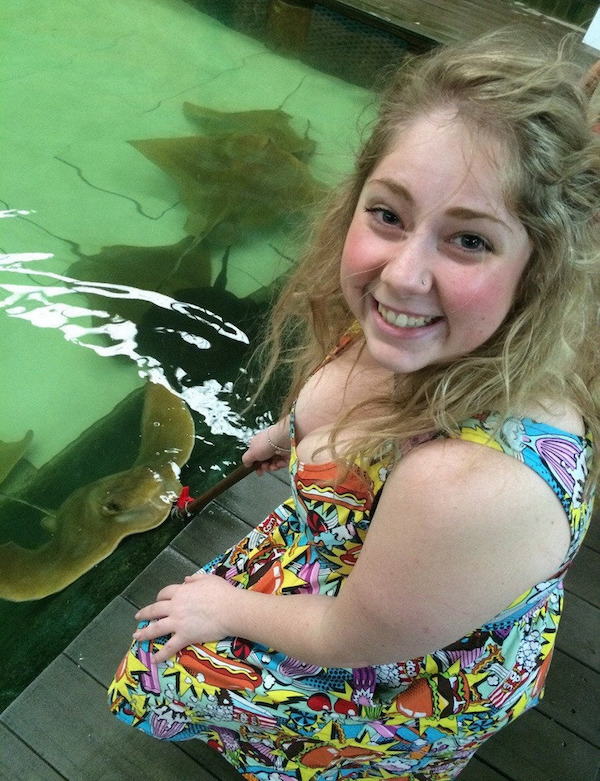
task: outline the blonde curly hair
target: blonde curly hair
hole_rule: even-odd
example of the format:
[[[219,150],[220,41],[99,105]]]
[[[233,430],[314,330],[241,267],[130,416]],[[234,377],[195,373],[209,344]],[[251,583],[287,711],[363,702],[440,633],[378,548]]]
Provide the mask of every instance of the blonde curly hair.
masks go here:
[[[331,196],[313,230],[305,252],[273,310],[268,343],[271,349],[267,375],[280,360],[291,362],[294,375],[283,407],[286,412],[310,372],[339,340],[353,319],[340,289],[339,268],[344,241],[363,186],[380,159],[389,152],[401,130],[423,116],[441,108],[453,107],[457,118],[476,137],[497,139],[505,153],[501,182],[508,209],[523,223],[534,247],[512,307],[501,327],[481,347],[449,364],[435,364],[396,379],[393,394],[382,397],[374,387],[374,399],[360,411],[368,432],[344,441],[343,458],[376,453],[385,445],[438,429],[452,436],[461,420],[490,410],[499,413],[499,420],[547,400],[569,400],[582,415],[591,434],[600,443],[599,311],[600,293],[600,137],[591,130],[588,100],[582,85],[582,71],[570,62],[565,45],[553,53],[540,43],[511,30],[490,34],[471,42],[446,46],[404,62],[386,88],[371,135],[359,151],[353,173]],[[347,422],[345,418],[334,429],[332,443]]]

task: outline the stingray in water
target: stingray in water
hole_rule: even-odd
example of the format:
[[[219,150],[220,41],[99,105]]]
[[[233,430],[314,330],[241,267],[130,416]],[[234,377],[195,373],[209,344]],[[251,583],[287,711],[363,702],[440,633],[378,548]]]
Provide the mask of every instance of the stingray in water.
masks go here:
[[[182,201],[188,208],[189,214],[185,227],[187,233],[223,247],[236,243],[247,230],[266,227],[285,216],[306,211],[325,195],[325,187],[312,176],[309,168],[294,155],[277,145],[269,136],[247,133],[226,133],[218,135],[150,139],[129,141],[132,145],[174,179]]]
[[[14,442],[6,442],[0,441],[0,484],[3,483],[16,464],[20,461],[27,449],[33,437],[33,433],[30,429],[21,440]]]
[[[141,353],[152,357],[160,363],[171,386],[177,391],[191,385],[200,385],[208,379],[215,379],[223,384],[235,378],[239,367],[247,363],[255,346],[261,325],[267,314],[266,306],[259,306],[250,299],[239,298],[226,289],[228,264],[230,252],[228,247],[223,256],[219,273],[212,286],[195,286],[175,292],[174,296],[180,301],[211,312],[225,322],[231,323],[247,336],[247,340],[232,339],[227,333],[219,332],[201,321],[190,317],[186,306],[168,309],[155,307],[148,311],[141,323],[137,337],[138,347]]]
[[[15,601],[39,599],[63,589],[109,555],[125,536],[153,529],[165,520],[182,488],[178,478],[180,469],[190,457],[194,443],[194,423],[185,402],[161,385],[149,383],[147,387],[142,418],[142,428],[140,452],[132,468],[100,479],[73,492],[53,515],[43,519],[42,524],[52,535],[51,541],[33,551],[10,542],[0,546],[0,598]]]
[[[126,285],[135,288],[157,291],[170,295],[184,287],[206,286],[210,284],[211,274],[210,251],[206,244],[192,236],[188,236],[172,245],[146,247],[142,246],[117,245],[105,247],[97,254],[87,256],[83,255],[68,268],[67,275],[78,280]],[[94,307],[138,324],[147,310],[152,308],[152,304],[140,298],[111,297],[87,290],[86,295]]]
[[[306,162],[314,152],[317,144],[306,136],[299,136],[290,125],[291,116],[280,109],[271,110],[265,109],[252,110],[239,112],[229,112],[219,111],[187,102],[183,106],[184,115],[198,126],[201,131],[210,134],[235,133],[263,135],[270,138],[277,146],[295,156],[301,161]]]
[[[299,135],[290,126],[290,116],[280,109],[237,112],[220,112],[185,102],[183,113],[208,134],[194,137],[137,140],[129,142],[173,178],[189,211],[186,227],[187,236],[174,245],[151,247],[118,245],[104,248],[95,255],[81,257],[68,270],[68,275],[78,280],[119,284],[173,295],[176,291],[208,288],[211,279],[210,244],[228,248],[250,230],[262,228],[293,214],[301,214],[325,194],[326,187],[314,178],[304,160],[314,152],[315,142]],[[111,315],[139,324],[152,305],[143,298],[105,295],[88,290],[86,294],[94,307]]]

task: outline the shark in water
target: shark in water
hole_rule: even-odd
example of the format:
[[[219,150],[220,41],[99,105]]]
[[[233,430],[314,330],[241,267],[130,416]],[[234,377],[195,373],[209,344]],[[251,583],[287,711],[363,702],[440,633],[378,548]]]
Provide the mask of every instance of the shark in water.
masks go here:
[[[54,515],[44,517],[42,526],[53,535],[51,541],[36,549],[30,550],[10,542],[0,545],[0,598],[12,601],[22,601],[39,599],[63,589],[110,554],[124,537],[157,527],[166,519],[182,488],[178,478],[180,469],[190,457],[194,443],[194,422],[184,401],[161,385],[148,383],[142,417],[141,451],[131,469],[102,478],[78,489],[67,498]]]

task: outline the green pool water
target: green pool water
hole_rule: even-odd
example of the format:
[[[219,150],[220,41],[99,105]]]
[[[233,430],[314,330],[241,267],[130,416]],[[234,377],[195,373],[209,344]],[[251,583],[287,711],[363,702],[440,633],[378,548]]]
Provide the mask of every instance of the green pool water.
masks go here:
[[[179,137],[202,135],[183,112],[185,102],[221,111],[284,110],[297,137],[314,142],[302,161],[314,179],[330,187],[349,166],[373,98],[371,92],[313,68],[227,26],[182,0],[51,0],[4,0],[0,9],[3,49],[1,82],[0,267],[1,442],[16,442],[31,430],[32,440],[0,486],[0,542],[35,548],[51,539],[40,522],[80,486],[133,465],[139,448],[143,386],[149,381],[164,383],[187,401],[196,425],[195,447],[180,479],[197,495],[216,483],[236,465],[252,430],[269,414],[268,404],[243,418],[232,401],[242,369],[257,341],[255,323],[266,315],[270,292],[297,257],[301,220],[280,215],[264,224],[246,225],[231,206],[221,229],[206,237],[189,235],[189,209],[175,180],[128,141]],[[92,618],[142,570],[182,527],[182,522],[168,518],[158,529],[126,538],[113,553],[61,592],[33,601],[0,600],[0,642],[4,650],[0,676],[0,709],[6,706]],[[222,200],[229,185],[225,173],[216,197]]]

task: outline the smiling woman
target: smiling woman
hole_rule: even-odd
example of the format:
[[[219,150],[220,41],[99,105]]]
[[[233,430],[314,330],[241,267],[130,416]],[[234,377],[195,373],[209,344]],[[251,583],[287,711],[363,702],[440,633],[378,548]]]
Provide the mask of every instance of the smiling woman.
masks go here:
[[[405,68],[392,80],[371,137],[360,151],[353,176],[334,196],[316,228],[303,262],[285,289],[273,314],[270,372],[278,359],[292,359],[295,373],[280,421],[255,435],[242,459],[261,473],[289,462],[292,496],[241,541],[184,582],[165,586],[135,617],[141,622],[110,691],[111,707],[120,719],[154,736],[177,741],[199,737],[224,754],[248,781],[370,779],[445,781],[456,778],[481,744],[538,702],[542,695],[562,610],[563,580],[589,525],[595,484],[600,468],[593,443],[600,437],[599,268],[600,143],[590,127],[585,95],[566,59],[512,33],[441,49]],[[222,669],[245,665],[223,683]]]

